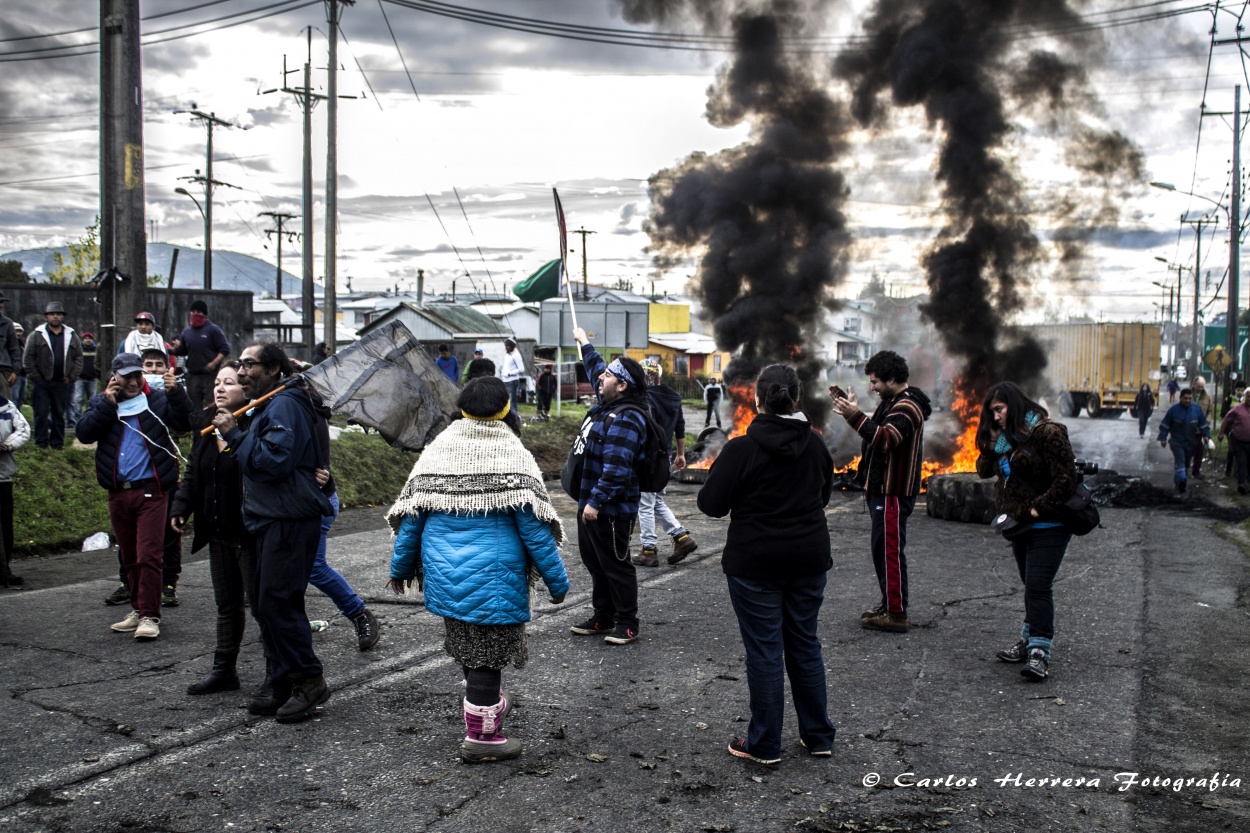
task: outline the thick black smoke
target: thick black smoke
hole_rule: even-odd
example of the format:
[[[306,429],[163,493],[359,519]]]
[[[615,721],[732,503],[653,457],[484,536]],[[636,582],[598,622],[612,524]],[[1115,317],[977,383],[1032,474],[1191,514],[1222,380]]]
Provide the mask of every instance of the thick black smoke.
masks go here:
[[[888,124],[887,93],[892,107],[921,106],[940,139],[935,175],[942,189],[945,223],[933,248],[922,259],[931,299],[921,310],[935,325],[947,346],[964,360],[962,379],[965,390],[976,394],[998,379],[1012,379],[1026,386],[1036,382],[1047,364],[1044,352],[1034,340],[1008,322],[1031,302],[1029,287],[1047,255],[1028,218],[1032,212],[1023,197],[1019,177],[1002,150],[1013,129],[1010,108],[1047,113],[1057,133],[1071,132],[1074,111],[1098,111],[1079,64],[1040,49],[1022,55],[1015,46],[1031,36],[1081,23],[1065,0],[877,0],[864,24],[868,45],[837,57],[833,71],[853,86],[853,114],[863,125],[884,130]],[[1140,155],[1121,136],[1084,128],[1062,138],[1078,150],[1068,155],[1078,169],[1096,175],[1136,168],[1140,177]],[[1061,229],[1057,241],[1063,262],[1077,262],[1084,237]],[[1063,47],[1088,60],[1097,43],[1088,36],[1067,35]]]
[[[698,18],[706,30],[729,29],[734,39],[733,57],[708,93],[707,117],[714,126],[751,125],[749,142],[713,155],[698,153],[650,178],[652,213],[646,226],[658,267],[665,269],[696,250],[703,251],[693,286],[721,348],[738,353],[724,375],[729,382],[751,380],[761,367],[772,362],[791,362],[797,367],[805,389],[803,408],[816,425],[822,425],[829,409],[822,365],[811,352],[823,330],[824,311],[832,304],[832,290],[845,275],[850,237],[842,208],[848,192],[844,177],[832,165],[845,151],[844,135],[853,124],[806,58],[785,48],[785,36],[799,32],[809,8],[795,2],[747,3],[718,2],[662,3],[651,0],[633,0],[622,4],[630,20],[663,23],[682,16]]]

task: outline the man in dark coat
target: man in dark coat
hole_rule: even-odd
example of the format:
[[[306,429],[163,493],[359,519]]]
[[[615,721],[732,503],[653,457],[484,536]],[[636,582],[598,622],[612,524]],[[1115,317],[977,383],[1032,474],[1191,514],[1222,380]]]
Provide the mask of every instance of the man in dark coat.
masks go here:
[[[314,403],[307,389],[293,386],[282,390],[257,408],[248,431],[241,430],[228,410],[219,410],[213,421],[239,463],[244,479],[243,523],[257,540],[256,614],[266,649],[267,679],[247,707],[252,714],[275,716],[280,723],[295,723],[313,716],[316,707],[330,698],[321,663],[314,652],[304,599],[320,541],[322,516],[334,515],[333,507],[317,483],[316,469],[329,467],[322,459],[316,432]],[[255,401],[281,387],[292,369],[289,359],[277,344],[257,342],[244,350],[239,359],[239,382],[247,395]]]
[[[190,306],[189,325],[183,330],[173,354],[187,357],[186,368],[188,394],[197,408],[206,406],[212,399],[212,389],[216,374],[221,364],[230,354],[230,346],[224,332],[208,318],[208,308],[203,300],[194,300]]]
[[[619,356],[607,364],[588,339],[586,332],[580,327],[573,330],[589,378],[594,382],[600,403],[590,410],[575,444],[584,449],[578,493],[578,549],[583,562],[591,576],[593,617],[570,628],[576,635],[603,635],[606,643],[621,646],[636,641],[639,633],[637,571],[629,556],[629,543],[639,510],[640,490],[635,465],[645,450],[647,431],[645,375],[637,361]]]
[[[168,493],[176,490],[179,478],[179,456],[169,430],[190,431],[192,404],[169,373],[165,391],[151,389],[144,380],[141,358],[135,354],[121,353],[112,360],[110,377],[103,392],[92,397],[76,428],[78,439],[85,444],[96,443],[95,464],[98,483],[109,492],[108,505],[110,520],[131,590],[132,611],[121,621],[111,626],[116,633],[132,633],[136,639],[154,639],[159,636],[162,572],[166,522],[168,518]]]
[[[35,328],[27,340],[23,358],[23,365],[33,389],[32,403],[35,421],[35,441],[37,448],[63,448],[65,430],[65,415],[70,405],[72,384],[78,379],[83,367],[83,351],[80,339],[71,327],[64,325],[65,311],[61,302],[50,302],[45,309],[46,323]]]
[[[0,397],[9,398],[12,384],[16,384],[18,373],[22,368],[22,348],[18,338],[15,323],[5,315],[5,306],[8,300],[0,291]]]

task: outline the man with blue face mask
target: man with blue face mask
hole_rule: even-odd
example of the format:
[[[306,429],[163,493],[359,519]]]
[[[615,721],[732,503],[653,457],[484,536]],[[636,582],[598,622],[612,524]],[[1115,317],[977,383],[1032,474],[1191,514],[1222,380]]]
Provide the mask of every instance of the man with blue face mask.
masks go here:
[[[142,360],[137,354],[121,353],[112,360],[111,373],[104,391],[92,397],[75,430],[80,441],[86,444],[96,443],[95,460],[97,480],[107,491],[110,521],[131,590],[132,609],[123,620],[111,626],[114,632],[131,633],[137,639],[156,639],[159,635],[164,537],[168,514],[167,493],[176,488],[179,476],[179,456],[169,430],[191,431],[192,403],[179,385],[166,391],[152,390],[144,380]]]

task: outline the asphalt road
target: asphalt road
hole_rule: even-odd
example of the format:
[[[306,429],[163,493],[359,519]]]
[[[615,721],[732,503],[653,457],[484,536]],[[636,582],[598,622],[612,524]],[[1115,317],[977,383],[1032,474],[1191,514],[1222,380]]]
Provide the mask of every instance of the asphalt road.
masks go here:
[[[181,584],[182,605],[165,613],[160,640],[145,645],[108,631],[119,612],[99,602],[111,588],[112,556],[61,555],[22,567],[36,589],[0,594],[0,665],[10,696],[0,704],[0,743],[6,775],[0,790],[0,831],[525,831],[778,831],[782,830],[1193,831],[1250,830],[1250,726],[1243,694],[1250,657],[1250,568],[1236,535],[1197,512],[1108,508],[1103,529],[1073,542],[1059,576],[1053,674],[1045,683],[1028,683],[992,654],[1013,642],[1024,607],[1014,564],[1003,542],[985,527],[933,520],[918,509],[909,527],[913,629],[906,636],[863,631],[856,620],[877,594],[867,551],[868,521],[858,494],[836,494],[827,512],[836,555],[821,623],[832,717],[839,733],[832,760],[805,756],[788,715],[781,765],[767,769],[726,755],[726,740],[745,731],[747,696],[741,646],[718,561],[725,522],[703,518],[694,507],[695,487],[677,486],[669,502],[700,540],[700,550],[679,567],[645,571],[641,592],[642,640],[623,648],[568,634],[568,625],[587,616],[589,582],[573,548],[564,547],[574,589],[561,607],[539,603],[531,629],[531,663],[504,676],[518,703],[507,727],[526,747],[517,761],[474,767],[458,763],[460,675],[441,650],[441,623],[418,603],[382,597],[390,544],[378,510],[351,515],[353,530],[332,539],[329,557],[369,600],[383,623],[382,640],[373,652],[357,652],[350,625],[342,620],[314,638],[334,693],[316,720],[288,727],[245,713],[245,693],[263,674],[253,626],[241,660],[245,692],[191,698],[183,692],[210,664],[215,620],[206,563],[189,562]],[[1135,423],[1081,419],[1070,422],[1074,446],[1123,473],[1138,471],[1162,486],[1170,480],[1170,455],[1137,437]],[[1232,502],[1227,484],[1211,478],[1194,489],[1198,496]],[[309,615],[333,620],[329,600],[311,591]],[[556,498],[563,517],[572,519],[571,502]]]

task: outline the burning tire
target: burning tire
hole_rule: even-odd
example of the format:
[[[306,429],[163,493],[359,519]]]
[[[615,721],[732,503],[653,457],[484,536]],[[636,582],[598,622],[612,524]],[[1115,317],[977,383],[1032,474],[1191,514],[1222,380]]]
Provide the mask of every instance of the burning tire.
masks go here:
[[[993,479],[982,479],[975,473],[936,474],[927,481],[926,512],[930,517],[966,523],[988,524],[996,513]]]

